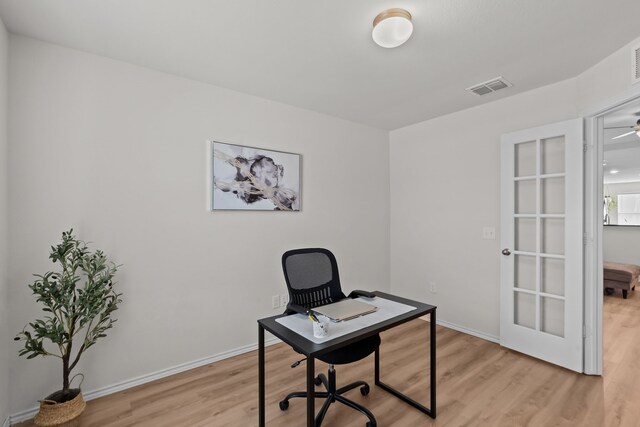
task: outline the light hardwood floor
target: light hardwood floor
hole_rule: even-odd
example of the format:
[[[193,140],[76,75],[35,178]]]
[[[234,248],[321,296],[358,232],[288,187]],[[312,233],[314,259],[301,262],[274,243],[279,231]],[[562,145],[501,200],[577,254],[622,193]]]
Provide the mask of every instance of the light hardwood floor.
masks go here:
[[[432,420],[376,387],[364,398],[356,388],[347,395],[370,408],[376,416],[379,426],[595,426],[640,426],[640,292],[631,292],[626,301],[619,294],[605,297],[604,324],[605,337],[604,354],[605,377],[594,377],[575,373],[500,347],[499,345],[438,326],[437,349],[438,418]],[[253,352],[91,401],[80,421],[80,426],[186,426],[245,427],[257,425],[257,353]],[[417,320],[383,334],[381,379],[428,404],[428,328],[424,321]],[[305,402],[295,398],[286,412],[280,411],[277,403],[287,392],[304,389],[305,374],[304,363],[292,370],[289,365],[301,357],[283,344],[267,347],[267,426],[305,426]],[[357,412],[334,403],[322,424],[328,427],[364,426],[366,419]],[[338,386],[359,378],[373,383],[373,361],[371,357],[352,365],[338,367]],[[317,372],[327,367],[317,362]],[[27,421],[21,427],[32,426]]]

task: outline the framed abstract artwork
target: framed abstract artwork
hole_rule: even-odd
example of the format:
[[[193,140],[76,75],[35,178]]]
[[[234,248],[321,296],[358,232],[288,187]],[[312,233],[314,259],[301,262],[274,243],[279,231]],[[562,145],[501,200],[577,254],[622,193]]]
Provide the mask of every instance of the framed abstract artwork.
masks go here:
[[[301,196],[301,173],[300,168],[301,156],[297,154],[224,143],[215,141],[209,141],[210,149],[211,174],[209,174],[211,210],[244,210],[299,211]]]

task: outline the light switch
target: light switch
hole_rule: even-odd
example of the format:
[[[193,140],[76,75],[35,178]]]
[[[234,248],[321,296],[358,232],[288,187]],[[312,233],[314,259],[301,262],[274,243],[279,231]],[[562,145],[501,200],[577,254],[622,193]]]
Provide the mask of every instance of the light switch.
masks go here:
[[[483,239],[488,240],[495,240],[496,238],[495,227],[484,227],[483,230]]]

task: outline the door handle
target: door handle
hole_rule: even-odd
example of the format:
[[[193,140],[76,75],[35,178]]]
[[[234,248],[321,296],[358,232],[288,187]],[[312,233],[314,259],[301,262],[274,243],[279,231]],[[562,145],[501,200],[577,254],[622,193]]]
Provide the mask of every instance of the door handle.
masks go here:
[[[508,256],[512,253],[511,252],[508,248],[506,248],[502,250],[502,254],[506,256]]]

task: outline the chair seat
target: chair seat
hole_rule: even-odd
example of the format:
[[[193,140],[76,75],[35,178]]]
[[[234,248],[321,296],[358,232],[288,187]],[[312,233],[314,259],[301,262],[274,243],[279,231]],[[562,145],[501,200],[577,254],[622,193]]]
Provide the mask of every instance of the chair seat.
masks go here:
[[[379,347],[381,340],[379,335],[375,335],[359,341],[337,350],[318,357],[318,359],[326,363],[337,365],[353,363],[362,359],[370,355]]]

